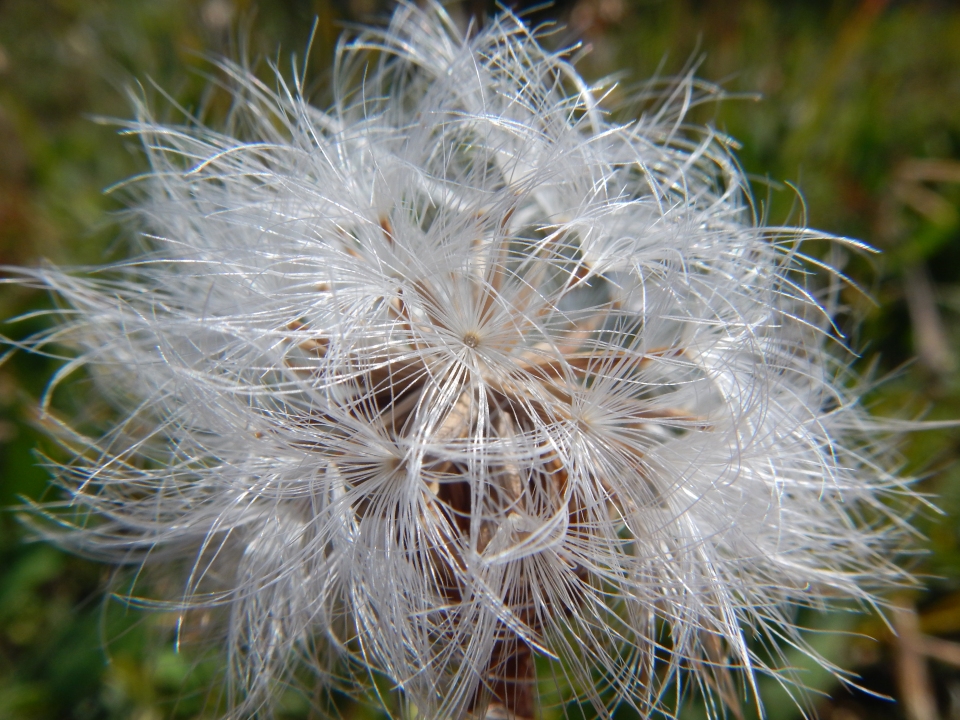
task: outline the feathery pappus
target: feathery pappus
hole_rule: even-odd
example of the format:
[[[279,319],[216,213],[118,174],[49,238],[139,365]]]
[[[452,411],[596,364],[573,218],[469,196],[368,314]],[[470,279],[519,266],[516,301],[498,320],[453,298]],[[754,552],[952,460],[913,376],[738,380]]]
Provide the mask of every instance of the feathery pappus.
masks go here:
[[[327,110],[304,98],[302,78],[265,83],[243,65],[221,61],[235,101],[224,127],[157,122],[144,102],[124,130],[140,137],[151,169],[131,182],[141,241],[130,261],[91,270],[17,269],[15,281],[48,289],[59,302],[55,327],[25,344],[31,351],[71,351],[53,385],[84,371],[117,414],[99,434],[78,430],[62,417],[55,433],[73,456],[54,470],[67,499],[39,507],[40,526],[56,541],[87,555],[168,578],[158,604],[189,621],[194,611],[210,610],[225,638],[231,717],[269,716],[278,688],[294,681],[365,696],[382,677],[420,717],[535,717],[547,702],[589,701],[603,717],[624,702],[644,716],[670,712],[692,686],[719,706],[755,702],[757,675],[791,678],[776,662],[782,640],[814,656],[793,619],[796,608],[847,598],[870,607],[878,589],[908,579],[889,558],[902,545],[907,484],[888,468],[876,441],[882,426],[858,406],[856,378],[813,272],[835,272],[801,251],[806,239],[831,239],[805,228],[770,227],[757,220],[746,179],[724,135],[686,122],[686,110],[711,93],[688,76],[668,85],[638,118],[621,119],[606,106],[605,89],[582,80],[567,53],[551,51],[510,11],[464,34],[439,3],[400,3],[387,28],[363,30],[339,44]]]

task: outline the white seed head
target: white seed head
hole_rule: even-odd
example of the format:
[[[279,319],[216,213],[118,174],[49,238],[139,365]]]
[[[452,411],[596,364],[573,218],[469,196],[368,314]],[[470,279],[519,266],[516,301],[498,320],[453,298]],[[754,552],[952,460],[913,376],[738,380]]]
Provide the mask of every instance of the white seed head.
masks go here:
[[[273,89],[243,67],[223,61],[236,100],[225,129],[157,123],[143,104],[128,129],[141,137],[152,170],[135,182],[143,243],[133,260],[84,274],[48,268],[18,271],[60,298],[59,325],[29,345],[74,348],[59,378],[84,367],[119,414],[102,436],[59,429],[76,457],[56,470],[72,510],[45,507],[59,541],[89,555],[159,571],[165,606],[185,615],[204,608],[223,615],[236,717],[268,712],[277,688],[313,669],[312,682],[361,694],[380,676],[426,718],[532,717],[540,704],[578,697],[605,713],[626,702],[644,716],[673,707],[666,690],[684,682],[728,705],[753,695],[758,672],[778,675],[777,640],[811,652],[793,623],[794,608],[837,597],[872,605],[876,588],[905,579],[887,558],[903,532],[895,498],[910,494],[878,457],[875,426],[861,410],[826,305],[807,278],[821,267],[799,251],[811,230],[762,226],[751,210],[748,184],[722,135],[683,121],[700,90],[691,78],[678,80],[639,119],[618,123],[562,54],[551,53],[509,12],[465,38],[438,4],[400,4],[387,30],[367,30],[338,47],[330,109],[312,107],[278,72]]]

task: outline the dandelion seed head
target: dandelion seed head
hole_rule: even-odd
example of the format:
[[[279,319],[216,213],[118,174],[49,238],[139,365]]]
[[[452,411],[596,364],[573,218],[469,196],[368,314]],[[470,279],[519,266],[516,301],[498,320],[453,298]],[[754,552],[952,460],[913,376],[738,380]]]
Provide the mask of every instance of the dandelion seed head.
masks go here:
[[[875,444],[878,427],[858,406],[857,385],[812,271],[823,267],[800,251],[812,230],[764,226],[754,215],[747,182],[722,134],[686,122],[685,113],[709,92],[688,76],[668,85],[640,117],[623,122],[605,107],[605,89],[586,84],[563,53],[547,52],[518,18],[506,11],[467,38],[433,2],[399,5],[388,28],[362,31],[338,46],[331,107],[322,111],[303,98],[300,79],[265,84],[244,66],[222,61],[235,101],[226,126],[159,123],[142,102],[126,131],[139,135],[151,167],[132,189],[143,243],[132,260],[85,274],[45,268],[18,272],[59,297],[58,325],[28,347],[69,346],[74,354],[56,380],[84,367],[118,415],[101,435],[82,434],[64,421],[55,432],[75,456],[56,470],[69,500],[43,508],[58,542],[100,558],[174,578],[156,603],[184,615],[207,609],[223,615],[234,716],[268,713],[278,688],[312,670],[311,683],[364,695],[380,676],[426,718],[533,717],[543,703],[585,699],[603,715],[625,702],[644,716],[670,710],[689,684],[723,706],[752,701],[759,673],[791,680],[778,663],[778,639],[816,656],[794,623],[794,609],[847,598],[872,606],[876,589],[906,580],[888,557],[906,531],[896,499],[910,496]]]

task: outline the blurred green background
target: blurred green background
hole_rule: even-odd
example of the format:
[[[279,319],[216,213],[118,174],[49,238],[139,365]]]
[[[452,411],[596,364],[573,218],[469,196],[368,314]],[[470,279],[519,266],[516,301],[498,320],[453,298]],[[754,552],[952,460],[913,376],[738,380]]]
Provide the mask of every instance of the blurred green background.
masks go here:
[[[862,324],[847,323],[855,346],[863,349],[862,369],[883,382],[868,397],[876,412],[902,418],[960,418],[960,7],[956,2],[861,0],[574,0],[535,11],[533,21],[561,20],[567,29],[552,37],[556,44],[580,38],[592,48],[579,67],[591,79],[622,71],[620,97],[655,71],[670,76],[699,61],[697,74],[724,87],[731,98],[696,111],[696,121],[709,122],[742,142],[741,159],[771,222],[803,222],[833,233],[862,238],[884,252],[875,258],[833,256],[876,302],[852,292],[844,299]],[[102,190],[145,167],[135,144],[94,118],[129,116],[125,91],[136,83],[163,108],[159,87],[190,107],[204,101],[206,53],[236,55],[238,37],[247,37],[251,54],[287,60],[291,52],[302,54],[314,16],[320,21],[310,60],[319,89],[342,23],[384,19],[390,3],[379,0],[0,0],[0,264],[95,263],[122,252],[123,235],[114,218],[122,203]],[[169,643],[169,620],[105,601],[111,570],[30,541],[12,510],[25,498],[44,498],[48,478],[34,454],[45,443],[33,425],[36,400],[55,366],[42,358],[18,354],[0,367],[0,504],[8,509],[0,515],[0,719],[59,720],[198,718],[216,716],[218,698],[205,690],[217,661],[174,653]],[[902,445],[905,471],[919,476],[918,488],[935,496],[942,513],[927,512],[915,518],[926,552],[913,561],[923,585],[894,599],[901,609],[889,615],[898,637],[878,618],[843,612],[805,619],[813,626],[851,631],[849,635],[814,635],[813,643],[833,661],[859,675],[863,690],[845,688],[826,672],[811,667],[800,675],[813,691],[811,705],[823,719],[960,720],[960,538],[960,431],[942,430],[913,435]],[[16,287],[0,286],[0,318],[10,318],[46,304],[47,298]],[[762,684],[770,720],[797,718],[801,713],[778,686]],[[308,704],[291,695],[279,712],[283,718],[308,718]],[[20,338],[39,328],[36,320],[1,326],[1,333]],[[458,5],[461,16],[493,9],[483,0]],[[371,717],[371,712],[345,704],[341,710],[349,718]],[[704,709],[691,704],[683,718],[705,717]],[[894,695],[896,704],[870,694]],[[805,206],[790,186],[800,187]]]

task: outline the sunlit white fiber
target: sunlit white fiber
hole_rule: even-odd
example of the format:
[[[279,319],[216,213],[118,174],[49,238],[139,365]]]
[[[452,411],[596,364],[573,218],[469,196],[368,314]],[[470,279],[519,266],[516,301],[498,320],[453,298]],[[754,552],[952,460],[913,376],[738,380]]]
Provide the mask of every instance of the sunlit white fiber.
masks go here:
[[[57,327],[28,344],[34,352],[69,346],[72,358],[54,383],[83,368],[120,415],[101,436],[60,427],[59,436],[76,457],[55,470],[69,500],[44,509],[57,540],[86,554],[167,577],[161,606],[180,612],[187,625],[206,608],[225,628],[234,715],[268,714],[279,687],[315,670],[309,682],[362,694],[379,675],[425,718],[459,718],[471,713],[531,717],[542,703],[580,696],[605,715],[619,703],[668,712],[689,684],[719,704],[753,703],[757,674],[779,674],[775,640],[808,650],[793,623],[794,608],[837,597],[872,604],[875,589],[904,579],[887,557],[904,530],[891,499],[908,491],[884,468],[873,443],[876,428],[861,410],[829,314],[806,279],[817,266],[799,253],[811,230],[764,227],[753,215],[746,181],[723,136],[683,120],[704,93],[691,78],[675,82],[640,118],[620,123],[562,55],[545,51],[520,20],[508,13],[464,37],[440,6],[400,4],[388,29],[364,31],[339,47],[328,111],[312,106],[279,74],[268,86],[239,64],[221,63],[235,102],[225,127],[158,123],[143,105],[127,131],[141,137],[151,170],[133,183],[143,240],[133,260],[89,271],[19,270],[19,280],[51,290],[60,303]]]

